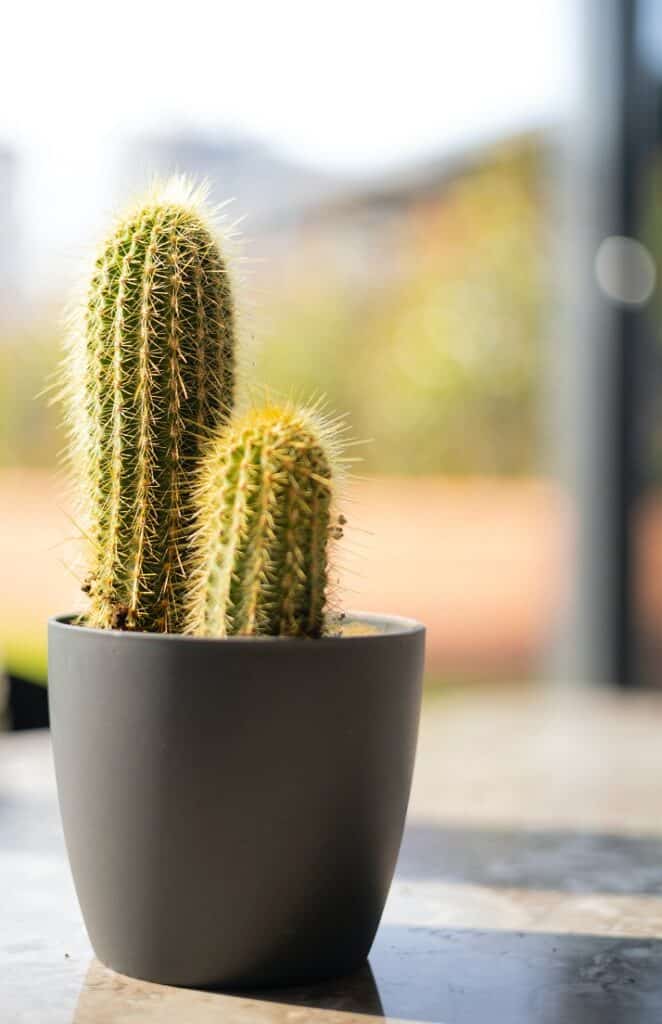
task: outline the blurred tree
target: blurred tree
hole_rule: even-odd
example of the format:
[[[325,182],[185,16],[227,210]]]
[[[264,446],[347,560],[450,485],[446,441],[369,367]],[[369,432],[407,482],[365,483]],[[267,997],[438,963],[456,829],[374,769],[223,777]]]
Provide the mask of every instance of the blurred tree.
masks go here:
[[[536,469],[539,437],[538,422],[545,309],[545,218],[538,146],[530,142],[500,149],[488,162],[438,190],[438,195],[415,198],[393,221],[370,220],[367,232],[348,234],[344,244],[354,257],[348,268],[343,262],[343,227],[327,216],[317,231],[330,234],[336,242],[323,246],[317,233],[290,264],[262,313],[270,328],[256,363],[257,376],[277,389],[305,395],[323,390],[334,407],[349,410],[356,435],[375,438],[366,453],[366,469],[398,473],[523,473]],[[382,256],[372,279],[364,270]],[[346,217],[361,215],[353,208]],[[382,258],[388,248],[392,260]]]

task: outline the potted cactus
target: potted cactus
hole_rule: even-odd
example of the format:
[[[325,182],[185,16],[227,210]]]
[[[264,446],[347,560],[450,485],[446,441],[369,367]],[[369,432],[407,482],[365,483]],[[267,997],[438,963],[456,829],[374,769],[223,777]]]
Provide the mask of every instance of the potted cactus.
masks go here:
[[[366,615],[333,616],[329,600],[329,557],[345,523],[337,505],[342,431],[316,407],[273,406],[235,412],[235,315],[228,266],[201,194],[177,179],[153,191],[116,225],[96,259],[84,303],[72,326],[64,392],[71,428],[71,452],[88,549],[87,610],[49,622],[49,696],[57,783],[68,854],[86,926],[98,958],[117,971],[159,982],[191,986],[262,986],[323,977],[357,968],[368,954],[384,905],[399,848],[410,787],[419,715],[424,629],[409,620]]]

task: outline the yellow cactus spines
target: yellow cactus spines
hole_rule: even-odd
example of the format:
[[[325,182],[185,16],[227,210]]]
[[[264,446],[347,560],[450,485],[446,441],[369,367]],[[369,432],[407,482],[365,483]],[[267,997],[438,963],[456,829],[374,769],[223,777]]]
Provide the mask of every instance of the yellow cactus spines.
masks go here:
[[[235,316],[228,271],[202,192],[178,177],[150,191],[147,198],[118,223],[101,248],[70,345],[69,382],[65,390],[71,423],[73,458],[81,477],[82,514],[91,549],[87,590],[91,599],[86,624],[100,628],[116,627],[156,632],[182,632],[190,567],[190,537],[194,520],[193,492],[201,451],[212,434],[229,418],[233,402],[235,355]]]
[[[197,561],[187,623],[189,631],[201,636],[268,635],[319,637],[325,629],[329,595],[329,544],[341,534],[342,519],[335,510],[341,450],[342,423],[322,416],[318,407],[300,410],[288,405],[251,410],[211,442],[201,469],[198,498]]]

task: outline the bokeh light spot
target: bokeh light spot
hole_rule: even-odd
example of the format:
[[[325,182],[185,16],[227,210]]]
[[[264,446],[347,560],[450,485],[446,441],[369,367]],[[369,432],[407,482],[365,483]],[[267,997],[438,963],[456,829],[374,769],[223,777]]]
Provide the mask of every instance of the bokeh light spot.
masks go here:
[[[649,300],[654,290],[656,281],[656,264],[649,250],[640,242],[632,238],[624,236],[611,236],[604,239],[598,249],[595,260],[595,273],[599,287],[609,300],[620,305],[629,306],[642,306]]]

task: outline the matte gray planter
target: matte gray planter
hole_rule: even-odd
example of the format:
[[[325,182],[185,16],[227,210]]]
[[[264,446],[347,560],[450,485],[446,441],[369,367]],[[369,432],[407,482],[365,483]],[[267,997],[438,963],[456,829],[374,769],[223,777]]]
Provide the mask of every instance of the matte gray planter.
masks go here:
[[[424,650],[424,628],[413,621],[360,615],[360,620],[379,629],[377,634],[315,640],[234,638],[219,640],[86,629],[57,619],[49,622],[49,694],[56,775],[65,836],[77,893],[94,950],[101,961],[120,972],[162,983],[187,986],[250,987],[292,983],[357,969],[369,952],[390,885],[402,835],[416,747]]]

